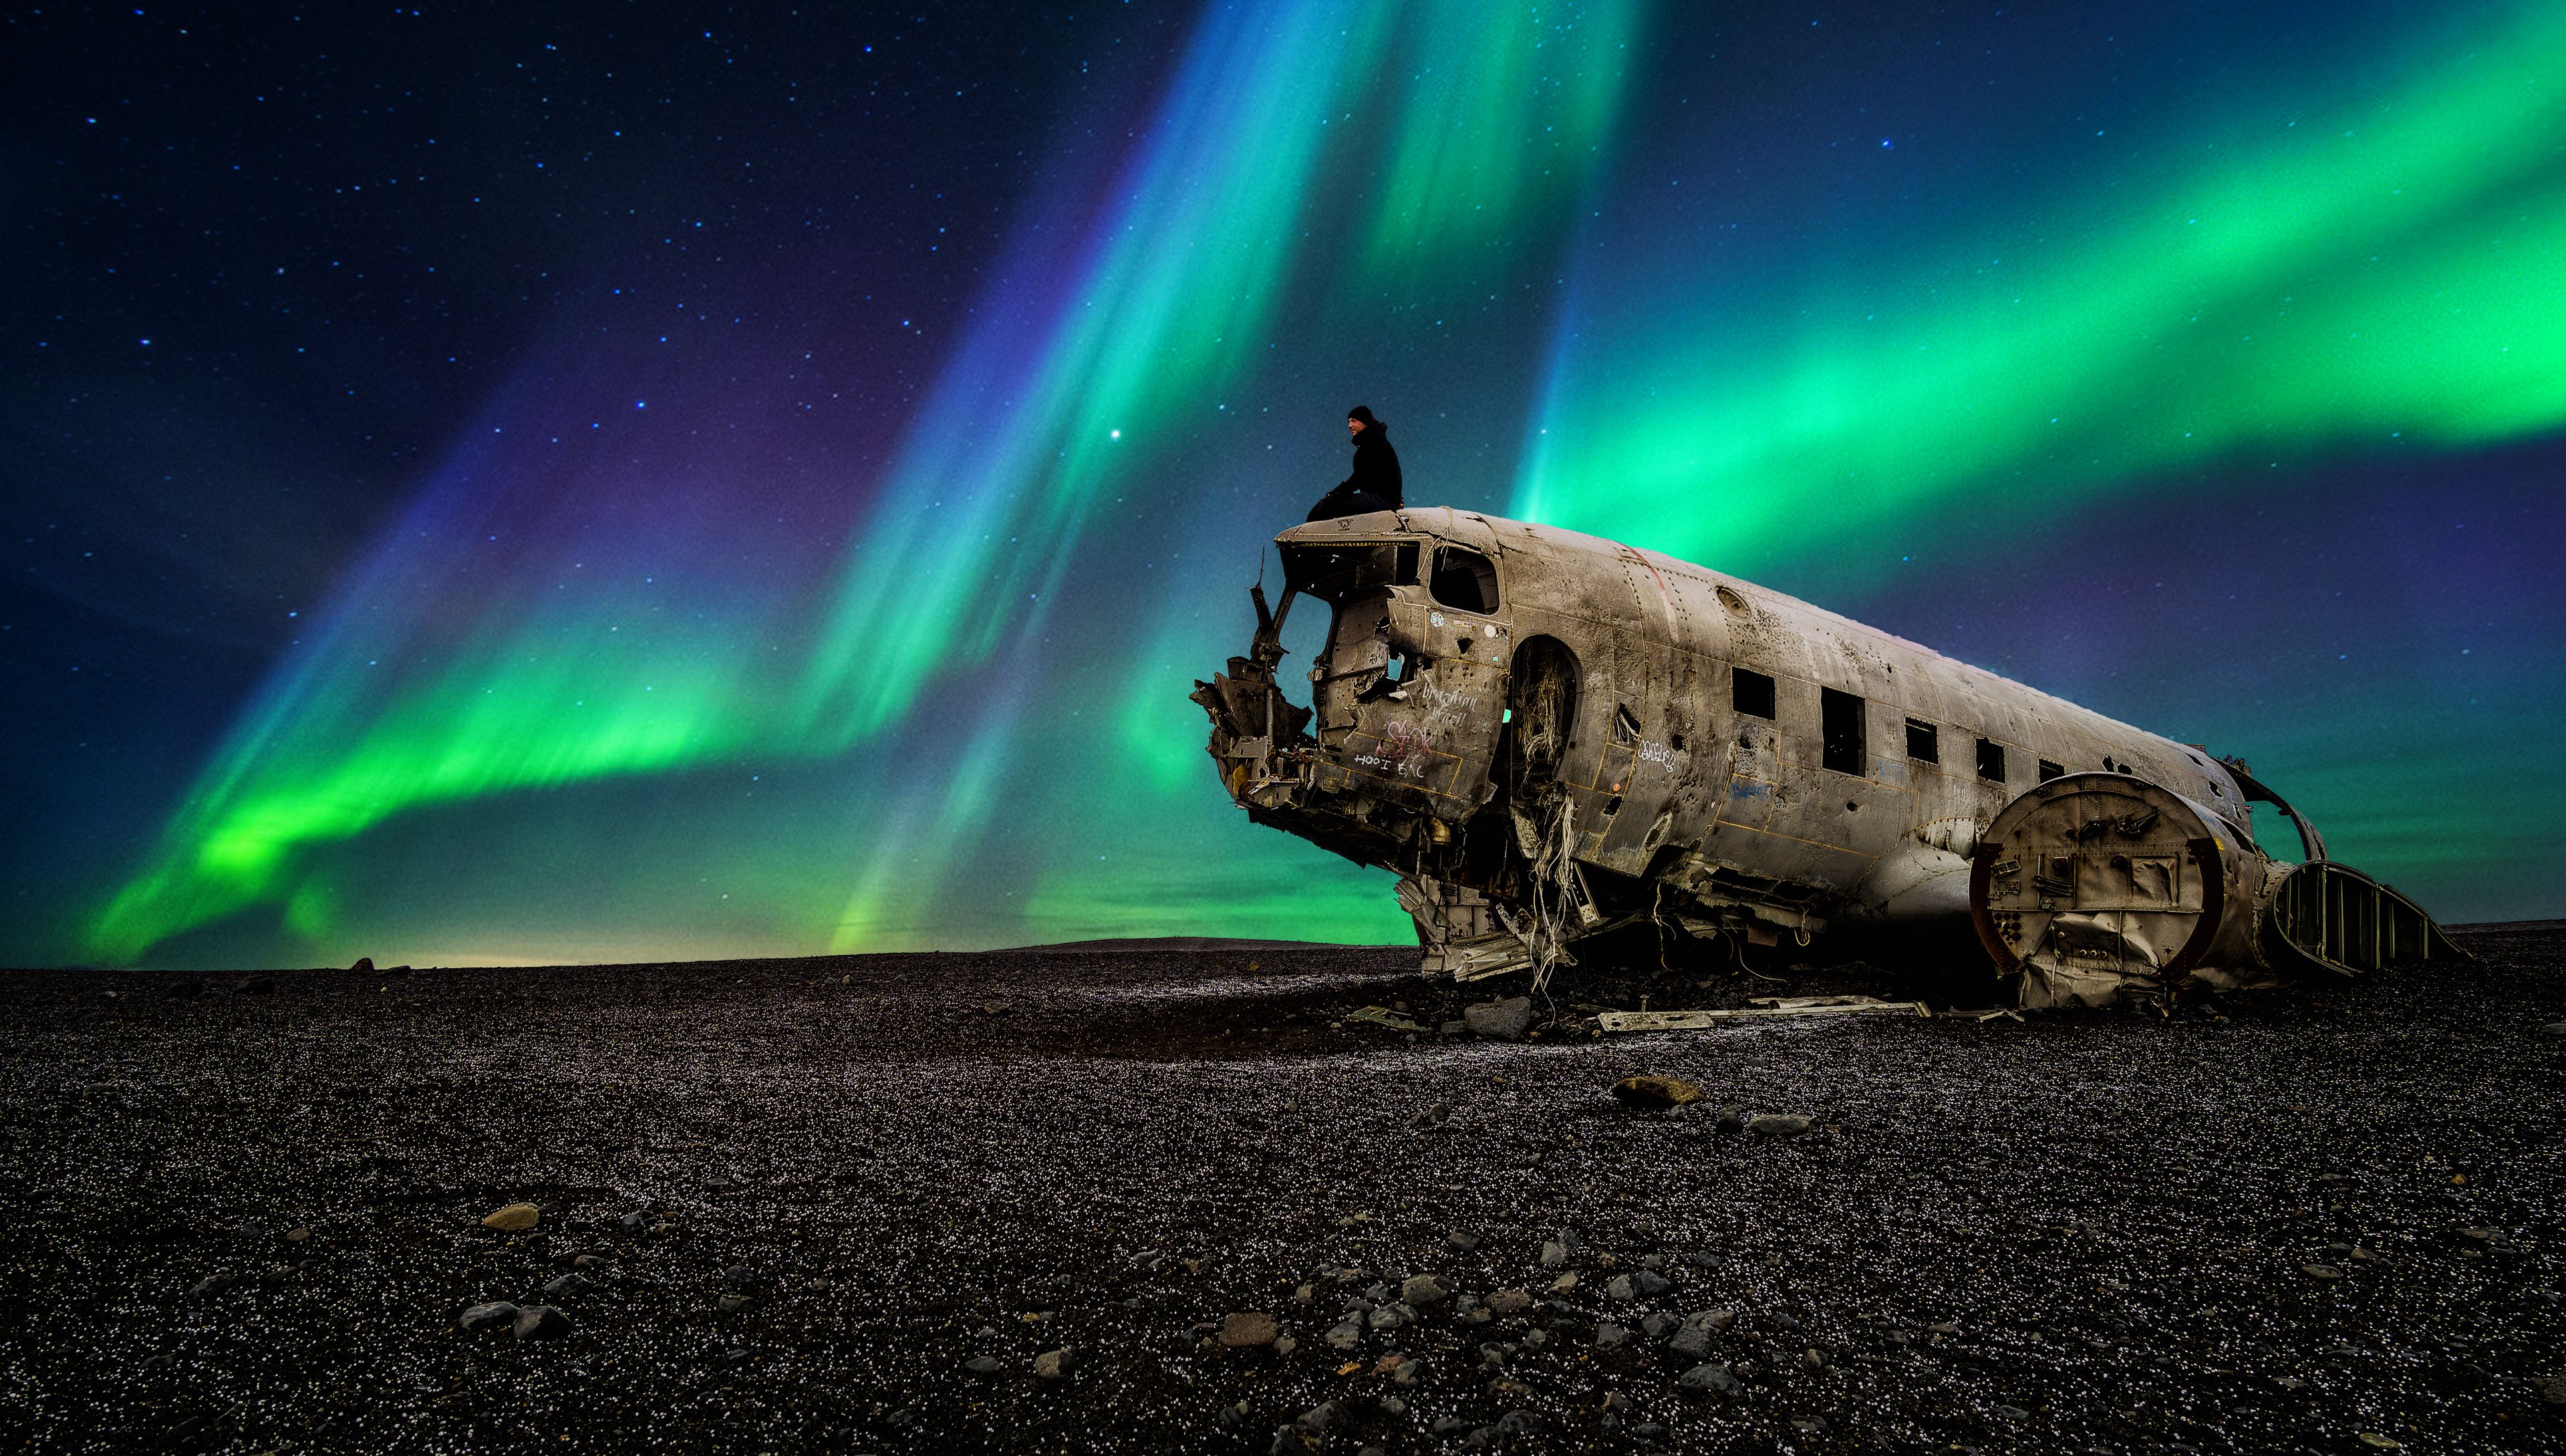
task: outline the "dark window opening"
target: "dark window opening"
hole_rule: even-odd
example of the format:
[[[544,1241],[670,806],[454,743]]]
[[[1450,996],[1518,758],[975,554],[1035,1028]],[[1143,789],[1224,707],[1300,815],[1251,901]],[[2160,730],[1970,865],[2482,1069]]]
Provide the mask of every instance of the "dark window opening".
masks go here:
[[[1636,716],[1627,706],[1617,704],[1613,727],[1613,741],[1618,745],[1633,746],[1638,743],[1640,736],[1640,725]]]
[[[1476,552],[1447,546],[1437,550],[1429,586],[1429,594],[1440,605],[1460,610],[1483,614],[1493,612],[1499,607],[1496,575],[1492,565],[1486,557]]]
[[[1910,717],[1907,721],[1907,753],[1910,758],[1927,763],[1938,763],[1938,737],[1935,725]]]
[[[1734,667],[1732,671],[1732,701],[1736,712],[1770,720],[1776,718],[1774,678],[1742,667]]]
[[[1865,774],[1867,765],[1867,748],[1865,734],[1865,699],[1832,689],[1822,689],[1822,765],[1828,770],[1857,775]]]
[[[1354,598],[1390,587],[1414,584],[1418,551],[1414,544],[1382,543],[1324,547],[1298,546],[1280,549],[1288,587],[1336,605]]]
[[[2005,779],[2005,753],[2002,745],[1980,737],[1976,742],[1977,775],[1982,779],[2002,784]]]
[[[2063,776],[2065,770],[2059,765],[2046,759],[2038,761],[2038,777],[2036,782],[2046,782]]]

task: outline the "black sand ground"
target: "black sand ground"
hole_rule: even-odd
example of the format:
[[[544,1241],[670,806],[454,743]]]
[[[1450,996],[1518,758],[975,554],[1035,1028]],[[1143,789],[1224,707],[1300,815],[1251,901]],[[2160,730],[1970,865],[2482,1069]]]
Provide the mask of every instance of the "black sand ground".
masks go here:
[[[2566,1421],[2541,1386],[2566,1370],[2560,1144],[2566,930],[2535,927],[2469,936],[2479,967],[2229,1003],[2228,1016],[1849,1021],[1597,1040],[1565,1029],[1519,1046],[1328,1023],[1370,1001],[1445,1016],[1396,952],[1210,946],[581,969],[279,973],[271,993],[166,994],[175,976],[19,972],[0,981],[0,1317],[9,1333],[0,1450],[1274,1450],[1283,1426],[1283,1449],[2223,1451],[2522,1451],[2566,1449]],[[1439,1274],[1468,1297],[1517,1287],[1548,1304],[1473,1324],[1444,1304],[1339,1350],[1325,1340],[1352,1297],[1387,1306],[1405,1275]],[[1598,1328],[1715,1309],[1739,1312],[1694,1357],[1649,1335],[1601,1347]],[[456,1328],[470,1303],[555,1304],[573,1332],[551,1342]],[[1626,1111],[1604,1090],[1639,1070],[1695,1079],[1712,1100],[1674,1113]],[[1299,1347],[1226,1348],[1203,1337],[1227,1313],[1267,1311]],[[1720,1130],[1715,1103],[1822,1117],[1792,1140]],[[485,1232],[481,1216],[520,1198],[547,1206],[533,1236]],[[1647,1270],[1666,1290],[1617,1301],[1610,1281]],[[585,1290],[538,1293],[586,1253]],[[1071,1374],[1037,1378],[1036,1355],[1064,1347]],[[1563,1266],[1538,1264],[1547,1240],[1578,1245]]]

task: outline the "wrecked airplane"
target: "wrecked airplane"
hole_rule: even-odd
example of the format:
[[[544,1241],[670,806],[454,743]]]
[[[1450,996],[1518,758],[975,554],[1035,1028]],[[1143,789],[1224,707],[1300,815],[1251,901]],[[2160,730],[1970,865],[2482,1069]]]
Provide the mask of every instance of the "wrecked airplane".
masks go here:
[[[2235,761],[2154,735],[1803,603],[1666,556],[1562,530],[1437,507],[1310,522],[1276,537],[1286,579],[1279,605],[1250,588],[1258,620],[1248,650],[1191,695],[1211,716],[1210,750],[1229,795],[1252,819],[1399,876],[1398,898],[1414,920],[1426,971],[1468,980],[1528,970],[1538,987],[1595,938],[1625,930],[1731,952],[1859,929],[1976,942],[2026,1006],[2102,1005],[2459,956],[2436,922],[2394,888],[2330,859],[2315,829]],[[1284,618],[1306,597],[1333,613],[1306,707],[1289,700],[1279,678]],[[2254,841],[2251,802],[2268,803],[2297,827],[2302,861],[2275,860]]]

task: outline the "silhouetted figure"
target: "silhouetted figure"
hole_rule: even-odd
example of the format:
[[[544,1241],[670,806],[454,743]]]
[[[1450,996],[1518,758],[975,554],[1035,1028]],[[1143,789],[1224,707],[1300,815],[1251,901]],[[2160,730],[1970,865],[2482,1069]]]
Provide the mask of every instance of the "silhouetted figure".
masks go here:
[[[1366,405],[1358,405],[1349,411],[1347,424],[1355,450],[1352,473],[1313,507],[1306,520],[1314,521],[1402,508],[1404,504],[1403,475],[1396,451],[1387,439],[1386,427]]]

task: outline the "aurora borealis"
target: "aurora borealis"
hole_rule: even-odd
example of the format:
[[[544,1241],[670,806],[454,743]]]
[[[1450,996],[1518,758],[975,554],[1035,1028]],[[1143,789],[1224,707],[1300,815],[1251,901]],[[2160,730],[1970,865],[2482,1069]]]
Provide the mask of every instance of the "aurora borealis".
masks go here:
[[[2554,716],[2566,702],[2566,21],[2551,5],[2081,8],[2074,16],[1613,4],[1243,3],[721,15],[696,24],[490,11],[262,19],[152,8],[22,13],[8,29],[35,82],[11,99],[10,490],[0,657],[11,700],[0,961],[169,964],[641,959],[1183,934],[1404,939],[1386,882],[1237,816],[1213,783],[1187,686],[1243,644],[1260,544],[1344,472],[1343,409],[1363,399],[1392,423],[1411,497],[1588,529],[1739,573],[2153,729],[2242,755],[2324,826],[2337,853],[2455,920],[2553,915]]]

